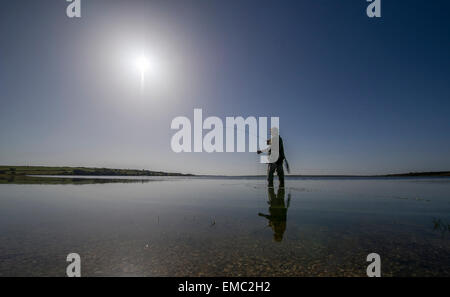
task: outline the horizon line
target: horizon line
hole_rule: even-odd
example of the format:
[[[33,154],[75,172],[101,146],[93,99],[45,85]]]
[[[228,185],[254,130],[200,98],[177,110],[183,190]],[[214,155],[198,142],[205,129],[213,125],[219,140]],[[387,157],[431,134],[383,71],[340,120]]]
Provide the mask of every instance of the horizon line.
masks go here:
[[[152,172],[156,173],[173,174],[188,175],[200,177],[264,177],[267,175],[257,174],[244,174],[240,175],[218,174],[200,174],[188,173],[172,172],[157,170],[143,169],[121,168],[100,167],[78,166],[62,166],[40,165],[0,165],[0,168],[4,167],[8,167],[12,168],[16,167],[41,168],[77,168],[96,169],[119,170],[142,171]],[[398,173],[369,174],[285,174],[285,176],[294,177],[384,177],[407,176],[450,176],[450,170],[445,171],[439,170],[441,171],[414,171]]]

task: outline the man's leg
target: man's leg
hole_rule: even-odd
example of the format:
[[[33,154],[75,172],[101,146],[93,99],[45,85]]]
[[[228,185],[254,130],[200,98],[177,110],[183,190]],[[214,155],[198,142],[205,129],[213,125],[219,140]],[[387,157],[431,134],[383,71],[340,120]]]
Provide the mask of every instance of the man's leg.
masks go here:
[[[280,187],[283,187],[284,189],[284,173],[283,164],[279,165],[277,165],[276,168],[277,174],[279,179]]]
[[[268,165],[268,187],[273,187],[273,183],[274,173],[276,169],[276,165],[277,164],[271,163],[269,164]]]

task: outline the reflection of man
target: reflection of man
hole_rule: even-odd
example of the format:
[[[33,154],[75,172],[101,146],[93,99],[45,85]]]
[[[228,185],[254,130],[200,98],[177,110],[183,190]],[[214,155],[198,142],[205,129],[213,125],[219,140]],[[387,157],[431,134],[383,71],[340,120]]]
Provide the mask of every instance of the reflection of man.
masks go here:
[[[282,241],[284,233],[286,229],[287,215],[287,209],[289,208],[290,200],[290,194],[288,194],[288,199],[285,205],[285,192],[284,188],[279,188],[276,196],[273,187],[268,189],[268,197],[269,211],[269,215],[264,214],[260,213],[257,215],[267,218],[269,221],[269,225],[272,229],[274,233],[274,240],[278,242]]]
[[[280,187],[284,187],[284,178],[283,161],[285,161],[285,157],[284,150],[283,141],[281,137],[277,128],[273,127],[271,130],[271,139],[267,140],[268,147],[263,150],[258,150],[257,153],[260,154],[264,152],[268,152],[269,156],[271,154],[272,146],[274,145],[278,145],[278,160],[272,160],[272,162],[268,164],[268,187],[273,187],[274,174],[276,170],[280,183]],[[286,165],[289,174],[289,168],[286,160]],[[278,139],[278,141],[275,140]]]

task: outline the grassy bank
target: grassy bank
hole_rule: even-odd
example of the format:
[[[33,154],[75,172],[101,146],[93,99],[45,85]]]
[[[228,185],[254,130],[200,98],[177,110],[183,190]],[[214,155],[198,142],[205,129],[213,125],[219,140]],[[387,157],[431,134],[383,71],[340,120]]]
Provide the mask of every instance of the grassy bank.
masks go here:
[[[80,184],[99,183],[122,182],[143,182],[139,180],[113,179],[95,178],[95,176],[192,176],[188,174],[171,173],[156,171],[129,169],[92,168],[84,167],[57,167],[35,166],[0,166],[0,183],[38,184]],[[92,176],[92,179],[47,177],[31,176],[29,175],[50,175],[73,176]]]
[[[173,173],[146,170],[126,169],[95,168],[83,167],[56,167],[34,166],[0,166],[0,175],[62,175],[105,176],[190,176],[189,174]]]

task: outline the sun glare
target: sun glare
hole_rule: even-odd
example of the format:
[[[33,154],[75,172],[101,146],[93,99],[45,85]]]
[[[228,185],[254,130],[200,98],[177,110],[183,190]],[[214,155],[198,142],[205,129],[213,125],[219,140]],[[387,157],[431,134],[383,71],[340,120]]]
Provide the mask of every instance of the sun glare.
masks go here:
[[[154,71],[154,65],[150,65],[152,64],[149,59],[146,55],[142,54],[136,58],[135,63],[136,68],[138,69],[140,73],[141,83],[141,93],[144,92],[146,76],[148,76],[147,73],[150,72]]]
[[[148,70],[150,66],[150,62],[148,58],[144,55],[142,55],[138,57],[135,62],[136,66],[141,73],[145,73]]]
[[[131,64],[134,69],[135,74],[139,75],[140,79],[140,88],[142,93],[146,93],[146,89],[150,89],[154,90],[164,79],[164,74],[162,62],[159,56],[154,55],[154,53],[150,53],[145,51],[142,51],[128,59],[128,61],[131,61]]]

